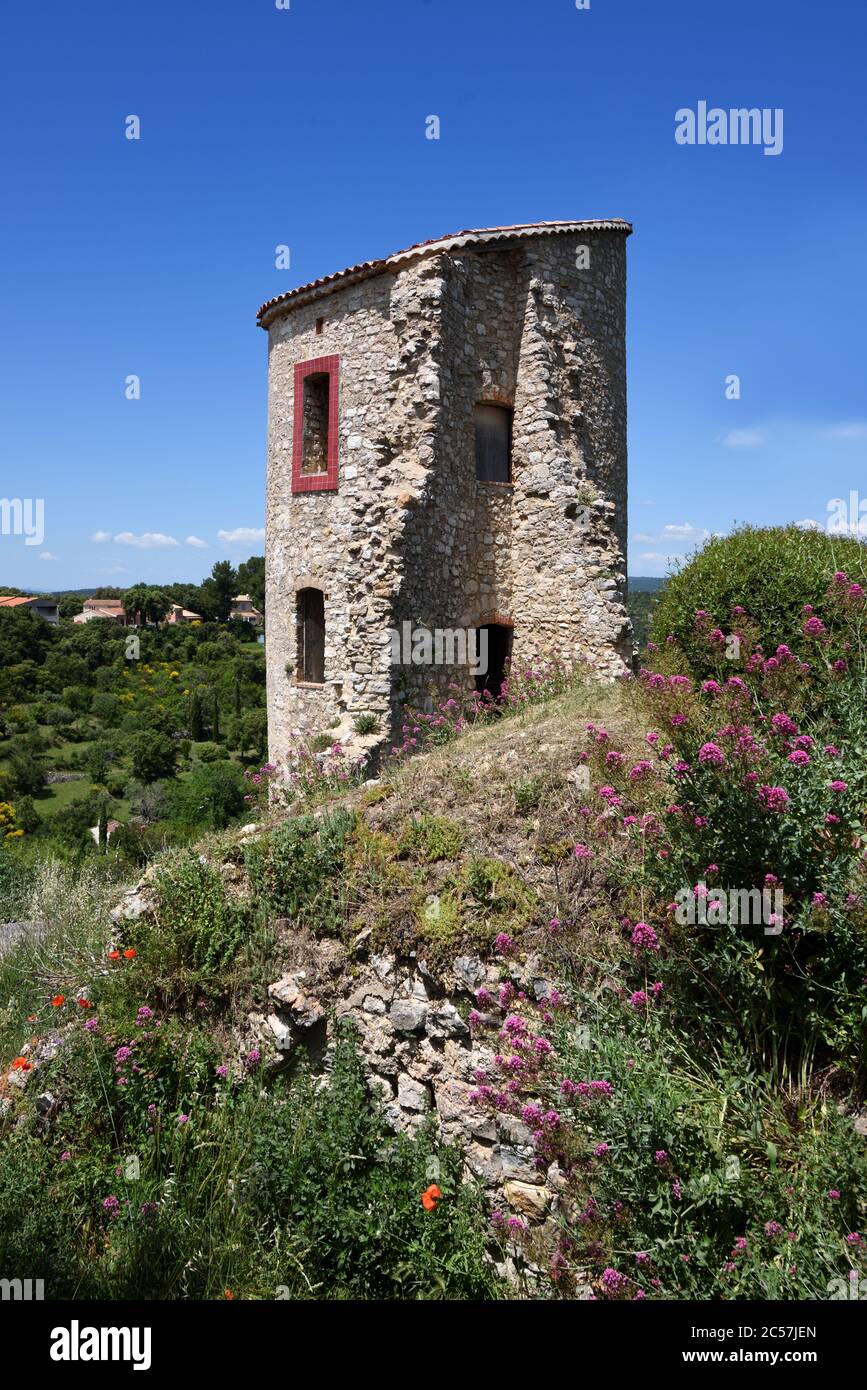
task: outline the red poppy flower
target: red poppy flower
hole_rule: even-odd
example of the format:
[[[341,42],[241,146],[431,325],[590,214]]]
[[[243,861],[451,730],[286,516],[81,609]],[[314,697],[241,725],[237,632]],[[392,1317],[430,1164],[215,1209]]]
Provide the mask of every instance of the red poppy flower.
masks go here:
[[[431,1211],[435,1209],[438,1199],[442,1198],[442,1193],[437,1185],[431,1184],[421,1196],[421,1201],[423,1206],[426,1211]]]
[[[65,997],[63,994],[59,994],[54,996],[51,1001],[52,1007],[61,1007],[65,1002]]]
[[[133,948],[129,948],[123,952],[125,958],[130,959],[136,958],[137,951]]]
[[[32,1065],[24,1056],[19,1056],[12,1062],[11,1067],[12,1070],[28,1071],[28,1070],[32,1069]]]
[[[93,1007],[92,1002],[85,998],[79,998],[78,1003],[79,1007],[86,1009]]]
[[[108,952],[108,958],[112,960],[116,960],[120,959],[120,952],[117,950],[112,950]]]

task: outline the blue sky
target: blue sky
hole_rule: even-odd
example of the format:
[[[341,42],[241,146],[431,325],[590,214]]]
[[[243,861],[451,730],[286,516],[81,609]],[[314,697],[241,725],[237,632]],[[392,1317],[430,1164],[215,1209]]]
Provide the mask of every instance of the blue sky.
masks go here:
[[[0,228],[0,496],[45,498],[45,542],[0,534],[0,582],[34,589],[201,578],[217,559],[262,552],[266,407],[266,339],[253,320],[259,302],[323,273],[467,226],[620,215],[636,224],[629,243],[630,573],[657,574],[704,535],[743,521],[825,520],[830,499],[867,490],[864,90],[865,6],[852,0],[731,0],[718,5],[651,0],[526,0],[296,0],[284,11],[270,0],[45,0],[6,8],[0,31],[0,154],[5,211]],[[754,146],[679,146],[674,139],[676,110],[708,105],[784,109],[784,149],[775,157]],[[275,269],[276,245],[290,245],[291,270]],[[126,116],[140,116],[141,140],[125,139]],[[440,116],[441,140],[425,139],[425,118]],[[141,400],[125,399],[128,375],[141,378]],[[740,376],[740,400],[726,400],[725,378]]]

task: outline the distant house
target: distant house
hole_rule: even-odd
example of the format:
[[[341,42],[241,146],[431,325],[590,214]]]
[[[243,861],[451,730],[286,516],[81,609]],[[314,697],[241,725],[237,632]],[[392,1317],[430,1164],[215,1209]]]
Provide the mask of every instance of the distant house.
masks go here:
[[[9,608],[16,608],[25,607],[37,613],[46,621],[53,624],[59,623],[59,609],[57,601],[33,596],[0,596],[0,607]]]
[[[110,840],[114,832],[121,827],[122,823],[116,820],[108,820],[106,828],[106,839]],[[99,844],[99,833],[100,827],[97,825],[90,828],[90,833],[97,845]]]
[[[202,621],[202,615],[187,609],[181,605],[176,603],[172,603],[165,621],[169,624],[176,624],[184,622],[198,622]]]
[[[105,599],[97,598],[91,598],[84,601],[82,611],[73,617],[73,623],[82,624],[97,619],[112,621],[124,626],[129,625],[130,621],[127,617],[121,599],[109,598]]]
[[[259,624],[264,622],[263,614],[255,608],[249,595],[241,594],[233,598],[232,605],[229,615],[230,620],[236,619]]]

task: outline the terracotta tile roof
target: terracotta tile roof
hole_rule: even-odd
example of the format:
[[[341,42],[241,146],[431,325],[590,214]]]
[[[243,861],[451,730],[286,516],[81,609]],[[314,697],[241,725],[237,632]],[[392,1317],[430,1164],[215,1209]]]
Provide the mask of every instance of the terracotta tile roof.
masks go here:
[[[352,283],[378,275],[388,269],[397,269],[404,263],[417,258],[494,242],[515,240],[572,232],[595,231],[615,231],[629,235],[633,229],[629,222],[619,218],[596,220],[545,222],[491,228],[471,229],[421,242],[385,258],[363,262],[295,288],[264,303],[257,312],[257,321],[260,327],[266,328],[275,315],[275,311],[296,307],[292,301],[305,303],[341,287],[344,282]]]
[[[25,604],[29,604],[38,601],[34,596],[0,596],[0,606],[7,607],[19,606]],[[51,600],[45,600],[47,603]]]

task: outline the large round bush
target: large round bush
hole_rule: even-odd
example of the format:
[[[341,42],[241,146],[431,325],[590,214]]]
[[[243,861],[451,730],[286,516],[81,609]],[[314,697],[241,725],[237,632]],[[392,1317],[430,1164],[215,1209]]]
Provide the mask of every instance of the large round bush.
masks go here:
[[[768,654],[781,643],[797,644],[801,637],[805,604],[823,608],[826,593],[835,573],[844,570],[851,580],[867,586],[867,544],[853,536],[832,536],[822,531],[792,526],[760,528],[745,525],[726,537],[712,538],[669,579],[653,612],[652,641],[661,644],[673,633],[696,677],[711,675],[714,662],[705,634],[696,624],[695,613],[703,611],[727,634],[733,628],[732,609],[744,609],[756,631],[755,639]]]

